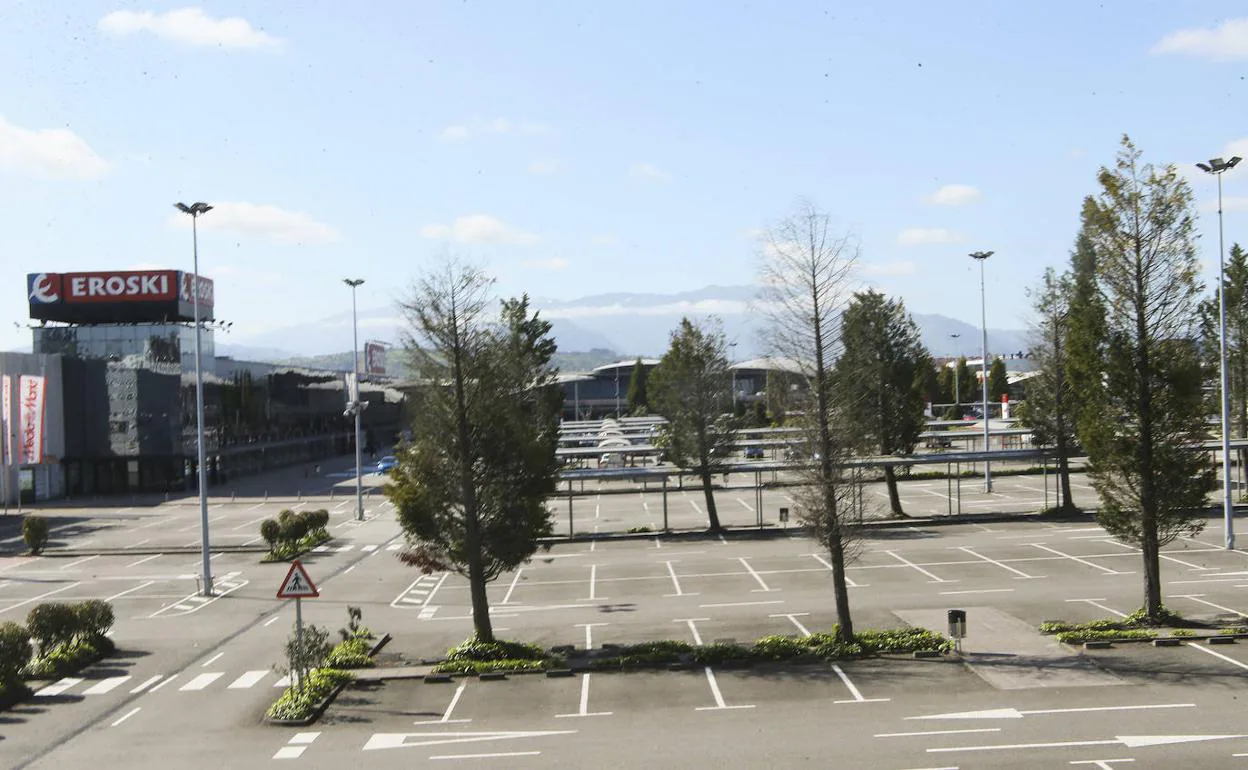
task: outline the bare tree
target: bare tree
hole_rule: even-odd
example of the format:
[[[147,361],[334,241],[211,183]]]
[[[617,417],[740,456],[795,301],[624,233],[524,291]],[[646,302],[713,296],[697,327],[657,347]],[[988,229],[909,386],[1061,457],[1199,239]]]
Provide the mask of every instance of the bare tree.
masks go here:
[[[795,497],[799,516],[813,537],[829,550],[838,623],[837,638],[846,641],[854,639],[845,567],[855,554],[854,522],[851,517],[855,481],[845,466],[852,448],[842,427],[844,411],[834,384],[834,365],[841,352],[840,315],[852,295],[851,276],[857,257],[857,244],[851,237],[831,234],[829,217],[809,201],[801,201],[795,214],[776,223],[765,235],[760,278],[762,284],[760,311],[768,321],[763,337],[774,355],[792,361],[809,384],[798,402],[789,405],[803,414],[796,420],[801,427],[810,462],[802,463],[806,483]]]

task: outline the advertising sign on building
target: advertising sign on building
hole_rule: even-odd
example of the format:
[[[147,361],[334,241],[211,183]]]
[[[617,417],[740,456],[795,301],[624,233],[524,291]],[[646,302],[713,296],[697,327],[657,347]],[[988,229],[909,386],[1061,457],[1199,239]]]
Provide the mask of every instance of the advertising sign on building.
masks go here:
[[[386,348],[384,344],[380,342],[366,342],[365,347],[365,373],[369,375],[378,375],[382,376],[386,375]]]
[[[0,427],[3,431],[3,436],[0,440],[4,447],[4,467],[11,465],[13,455],[12,444],[13,438],[10,427],[12,404],[12,381],[9,375],[2,375],[2,388],[3,414],[0,420]]]
[[[58,321],[70,323],[108,323],[180,321],[193,320],[193,287],[196,283],[194,274],[170,270],[141,270],[73,273],[34,273],[26,275],[30,318],[37,320]],[[200,275],[198,282],[200,320],[213,320],[213,281]]]
[[[46,378],[32,375],[21,375],[19,379],[18,397],[19,417],[18,457],[20,464],[37,464],[42,462],[44,457],[44,429]]]

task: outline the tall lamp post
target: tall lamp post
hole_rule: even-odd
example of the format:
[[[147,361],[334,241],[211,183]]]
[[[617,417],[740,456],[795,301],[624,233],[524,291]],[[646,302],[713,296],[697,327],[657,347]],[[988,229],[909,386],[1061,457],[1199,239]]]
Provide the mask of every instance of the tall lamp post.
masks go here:
[[[201,321],[199,303],[199,284],[197,238],[197,218],[211,210],[212,206],[203,202],[196,202],[190,205],[179,202],[174,207],[192,217],[193,243],[193,278],[191,288],[194,328],[195,352],[196,417],[198,483],[200,514],[202,569],[201,596],[211,596],[214,592],[211,571],[207,492],[207,486],[202,365]]]
[[[986,329],[986,303],[984,285],[984,263],[995,252],[989,251],[978,251],[970,253],[970,257],[979,262],[981,275],[981,315],[982,337],[982,354],[981,369],[985,451],[987,453],[990,449],[990,432],[989,425],[988,392],[987,336]],[[984,488],[986,493],[992,493],[992,484],[990,462],[985,458]]]
[[[1225,548],[1231,551],[1235,548],[1233,522],[1233,504],[1231,481],[1229,398],[1229,381],[1227,361],[1227,343],[1223,227],[1222,186],[1222,174],[1236,166],[1242,160],[1238,155],[1226,160],[1219,157],[1210,160],[1206,163],[1196,163],[1198,169],[1216,176],[1218,191],[1219,262],[1219,311],[1220,315],[1219,336],[1222,452],[1224,528],[1225,532]]]
[[[343,282],[351,288],[352,298],[353,340],[352,357],[355,394],[348,406],[348,411],[354,416],[354,433],[356,476],[356,520],[363,520],[364,516],[362,497],[362,463],[361,430],[361,413],[366,404],[362,403],[359,377],[358,356],[358,330],[356,296],[356,288],[366,282],[362,279],[343,279]]]
[[[960,381],[959,370],[956,357],[958,353],[956,341],[961,337],[960,333],[951,333],[949,336],[954,340],[955,354],[954,376],[955,392],[955,407],[959,413],[957,418],[961,420],[960,409]]]

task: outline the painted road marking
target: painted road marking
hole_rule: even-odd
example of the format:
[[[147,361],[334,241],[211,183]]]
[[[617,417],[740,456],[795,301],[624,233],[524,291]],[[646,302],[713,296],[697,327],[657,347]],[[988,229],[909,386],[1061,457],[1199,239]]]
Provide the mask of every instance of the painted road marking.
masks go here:
[[[904,737],[913,737],[973,733],[1000,732],[1002,728],[977,728],[973,729],[961,729],[937,731],[927,731],[875,734],[874,737],[879,738]]]
[[[1099,570],[1104,574],[1118,575],[1131,574],[1135,572],[1122,572],[1111,569],[1079,557],[1067,554],[1049,547],[1042,543],[1031,543],[1032,546],[1053,554]]]
[[[157,684],[148,691],[151,693],[153,693],[161,689],[166,686],[179,676],[178,674],[173,674]]]
[[[808,555],[820,562],[829,572],[833,572],[833,566],[823,557],[820,554],[808,554]],[[868,585],[858,584],[854,581],[846,574],[845,579],[847,586],[851,588],[865,587],[869,587]]]
[[[75,582],[57,589],[52,590],[36,596],[16,603],[6,607],[0,611],[0,615],[11,610],[39,601],[44,598],[50,596],[66,591],[81,585],[81,582]]]
[[[249,581],[244,580],[236,581],[222,579],[216,583],[214,596],[208,597],[201,597],[197,594],[191,594],[178,601],[163,607],[152,613],[148,618],[165,617],[177,617],[191,613],[210,605],[219,599],[247,585]],[[202,599],[202,603],[193,603]],[[194,602],[189,605],[184,602]],[[173,613],[169,610],[179,610]]]
[[[764,581],[759,573],[750,565],[745,557],[739,557],[739,561],[746,569],[756,581],[760,587],[752,592],[769,592],[779,590],[770,588]]]
[[[728,607],[751,606],[772,605],[785,603],[785,600],[766,600],[762,601],[736,602],[699,604],[699,608],[715,608]]]
[[[154,584],[157,581],[153,580],[149,580],[139,585],[131,588],[108,597],[104,600],[110,602],[128,594],[135,592]]]
[[[178,691],[198,691],[204,689],[217,679],[223,676],[223,672],[212,672],[199,675],[180,687]]]
[[[693,637],[695,645],[702,646],[703,642],[696,626],[696,622],[700,622],[709,621],[709,618],[694,618],[692,619],[679,619],[672,621],[680,623],[681,622],[686,623]]]
[[[1099,603],[1106,600],[1102,598],[1098,598],[1096,599],[1067,599],[1066,602],[1083,602],[1109,613],[1113,614],[1121,618],[1126,618],[1129,614],[1118,611]]]
[[[694,709],[698,711],[727,710],[738,709],[751,709],[756,707],[753,705],[740,705],[728,706],[725,702],[712,669],[710,666],[705,666],[704,671],[706,676],[716,705],[712,707],[698,707]]]
[[[292,737],[288,742],[288,745],[281,748],[273,757],[273,759],[298,759],[310,744],[314,742],[321,732],[301,732]]]
[[[841,668],[839,665],[834,664],[832,668],[853,696],[853,700],[838,700],[833,702],[837,704],[856,703],[879,702],[886,702],[891,699],[885,698],[866,699]]]
[[[1013,592],[1016,590],[1012,588],[1003,588],[1001,589],[980,589],[970,590],[948,591],[943,591],[939,592],[939,595],[962,595],[973,594],[992,593]]]
[[[1184,644],[1189,647],[1219,658],[1238,667],[1248,670],[1248,665],[1241,662],[1214,650],[1199,646],[1190,642]]]
[[[280,616],[275,616],[266,621],[263,625],[263,627],[267,627],[275,622],[280,619]]]
[[[596,575],[597,565],[591,565],[590,570],[590,587],[588,599],[590,601],[601,601],[606,599],[596,596]]]
[[[1118,706],[1082,707],[1050,709],[1020,710],[1013,708],[1007,708],[906,717],[906,720],[960,719],[1021,719],[1025,716],[1073,713],[1147,710],[1181,708],[1193,708],[1197,704],[1189,703],[1163,704]]]
[[[667,570],[675,588],[675,593],[666,595],[665,598],[684,596],[695,596],[699,594],[695,593],[685,593],[682,589],[673,566],[674,561],[666,561]]]
[[[1194,595],[1178,595],[1172,598],[1184,598],[1201,603],[1206,605],[1229,613],[1233,613],[1242,617],[1244,616],[1244,612],[1209,602]]]
[[[930,753],[943,753],[965,751],[983,751],[1046,748],[1060,748],[1102,745],[1120,745],[1130,748],[1134,748],[1207,741],[1244,738],[1248,735],[1164,735],[1142,736],[1117,736],[1112,739],[1092,741],[1075,741],[1042,743],[930,748],[925,750]]]
[[[786,614],[775,614],[769,615],[769,617],[776,618],[781,617],[788,618],[804,636],[810,636],[811,632],[796,618],[800,616],[807,616],[811,613],[788,613]]]
[[[109,692],[132,678],[131,676],[118,676],[104,679],[99,681],[95,684],[82,692],[83,695],[95,695],[104,694]]]
[[[252,687],[264,678],[269,674],[269,670],[249,670],[240,676],[229,685],[226,689],[244,689]]]
[[[1167,555],[1163,553],[1159,553],[1159,558],[1185,566],[1194,571],[1207,571],[1215,568],[1195,564]],[[1119,546],[1130,550],[1136,553],[1140,553],[1140,548],[1108,538],[1099,540],[1107,544]]]
[[[36,697],[50,697],[60,695],[76,685],[82,682],[82,678],[66,677],[61,679],[53,684],[46,686],[35,693]]]
[[[453,711],[460,699],[467,686],[467,680],[460,683],[455,692],[442,717],[437,720],[418,721],[413,723],[415,725],[438,724],[458,724],[471,722],[471,719],[450,719]]]
[[[163,678],[163,675],[158,674],[151,677],[129,691],[132,694],[136,694],[142,692],[155,683]]]
[[[125,566],[128,568],[134,567],[144,563],[161,557],[164,554],[155,554],[143,558],[136,561]]]
[[[142,709],[139,707],[135,707],[120,718],[110,724],[110,727],[117,727]]]
[[[602,623],[598,623],[576,624],[576,627],[584,627],[585,631],[585,646],[586,650],[592,650],[593,646],[592,641],[592,627],[599,626],[604,626],[608,624],[604,622]]]
[[[365,545],[361,547],[361,551],[368,553],[375,551],[378,547],[378,545],[369,544],[371,545]]]
[[[206,667],[213,663],[224,655],[224,652],[220,652],[215,655],[204,662],[200,667]]]
[[[913,568],[930,578],[930,582],[944,583],[949,582],[959,582],[955,580],[948,580],[940,578],[922,567],[906,559],[895,552],[896,551],[886,550],[884,552],[893,557],[905,565]]]
[[[519,567],[516,571],[512,581],[501,603],[505,605],[509,603],[511,595],[512,595],[524,569]]]
[[[513,738],[540,737],[575,734],[576,730],[556,731],[458,732],[438,733],[374,733],[363,747],[363,751],[425,746],[505,740]],[[407,741],[412,738],[421,739],[411,742]]]
[[[1016,579],[1040,579],[1045,576],[1033,576],[993,559],[981,554],[969,547],[961,546],[958,549],[977,558],[1002,568],[1016,575]]]
[[[470,754],[438,755],[431,755],[428,759],[435,760],[479,759],[529,756],[538,756],[542,753],[539,751],[519,751],[515,752],[502,752]]]
[[[582,677],[582,682],[579,706],[579,712],[572,714],[564,714],[554,715],[558,718],[575,717],[606,716],[610,715],[614,712],[588,712],[588,705],[590,673],[585,673]]]

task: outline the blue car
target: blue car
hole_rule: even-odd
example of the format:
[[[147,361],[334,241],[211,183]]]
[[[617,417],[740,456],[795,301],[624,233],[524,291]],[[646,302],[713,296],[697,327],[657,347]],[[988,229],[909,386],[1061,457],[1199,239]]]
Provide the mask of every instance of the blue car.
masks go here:
[[[379,474],[385,474],[397,466],[397,460],[393,455],[388,455],[382,457],[377,463],[375,472]]]

